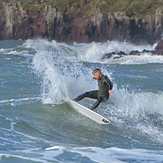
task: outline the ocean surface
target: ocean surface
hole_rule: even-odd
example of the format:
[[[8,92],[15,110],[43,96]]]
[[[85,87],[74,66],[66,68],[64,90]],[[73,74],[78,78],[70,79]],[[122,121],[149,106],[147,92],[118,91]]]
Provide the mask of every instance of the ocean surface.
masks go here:
[[[40,39],[35,40],[16,40],[0,41],[0,64],[1,68],[0,73],[0,162],[5,163],[90,163],[163,163],[163,56],[153,55],[150,52],[142,53],[138,56],[124,56],[118,59],[111,58],[103,60],[105,53],[122,51],[128,54],[133,50],[143,51],[144,49],[153,51],[156,44],[138,46],[124,42],[110,41],[103,43],[75,43],[71,44],[61,43]],[[63,101],[69,98],[74,99],[75,97],[84,92],[98,89],[97,81],[92,79],[92,71],[96,68],[100,68],[103,74],[107,75],[114,84],[113,91],[115,92],[106,103],[102,103],[95,111],[111,121],[110,125],[100,125],[70,108],[68,104]],[[87,98],[79,102],[90,109],[95,100]]]

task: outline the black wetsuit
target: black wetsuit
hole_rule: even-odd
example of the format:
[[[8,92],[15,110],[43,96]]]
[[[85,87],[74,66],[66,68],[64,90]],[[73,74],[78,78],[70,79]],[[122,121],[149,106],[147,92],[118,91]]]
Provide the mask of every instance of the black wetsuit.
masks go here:
[[[86,97],[93,98],[93,99],[97,99],[97,100],[93,106],[92,106],[91,110],[92,110],[98,107],[101,102],[105,102],[107,101],[109,97],[109,93],[108,90],[112,90],[113,86],[113,85],[108,77],[102,74],[102,75],[98,81],[99,90],[92,91],[88,92],[86,92],[80,95],[76,98],[75,97],[74,101],[79,101]]]

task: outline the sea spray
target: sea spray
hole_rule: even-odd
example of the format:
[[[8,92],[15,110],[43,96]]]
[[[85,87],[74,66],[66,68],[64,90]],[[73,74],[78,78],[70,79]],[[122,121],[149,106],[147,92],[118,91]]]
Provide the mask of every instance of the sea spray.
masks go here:
[[[107,103],[107,110],[106,108],[103,114],[108,114],[108,119],[110,118],[111,122],[116,124],[119,126],[118,127],[122,128],[127,131],[127,130],[131,131],[136,134],[140,134],[142,136],[147,137],[153,141],[153,140],[159,143],[161,143],[163,136],[162,130],[163,124],[162,119],[163,121],[163,112],[162,108],[163,104],[162,98],[163,100],[163,93],[159,92],[156,94],[157,93],[138,91],[140,92],[135,92],[134,90],[129,92],[127,87],[119,88],[118,89],[116,85],[114,85],[114,90],[115,94],[109,98],[112,101]]]
[[[157,93],[141,92],[143,91],[137,92],[133,91],[128,93],[127,88],[118,88],[120,89],[114,88],[115,89],[115,93],[113,101],[114,101],[114,105],[115,107],[126,115],[129,116],[133,116],[139,118],[140,118],[140,115],[144,117],[145,116],[149,114],[157,113],[163,115],[162,107],[163,105],[162,98],[163,100],[163,93],[159,92],[156,94]]]
[[[91,81],[91,77],[89,76],[88,78],[88,72],[89,74],[90,70],[86,68],[81,68],[83,64],[77,62],[73,62],[74,60],[57,46],[53,47],[54,48],[42,51],[38,51],[33,58],[32,66],[33,68],[34,73],[41,77],[42,79],[42,97],[43,103],[56,103],[54,104],[62,103],[64,99],[68,96],[72,96],[77,95],[77,91],[82,92],[82,90],[81,89],[89,87],[89,83],[86,87],[86,82],[85,82],[87,79]]]
[[[37,53],[33,59],[33,67],[35,71],[36,74],[42,78],[42,97],[43,103],[51,103],[55,102],[56,103],[60,103],[63,98],[62,97],[64,96],[64,92],[62,92],[64,89],[64,84],[62,84],[62,88],[60,88],[61,86],[61,79],[59,75],[58,77],[58,73],[57,70],[54,69],[54,65],[53,61],[52,52],[48,51],[40,51],[42,52],[37,52]]]

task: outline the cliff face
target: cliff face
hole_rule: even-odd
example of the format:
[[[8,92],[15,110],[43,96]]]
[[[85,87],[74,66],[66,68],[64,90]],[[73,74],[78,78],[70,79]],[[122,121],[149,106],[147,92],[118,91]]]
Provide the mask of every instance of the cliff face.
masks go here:
[[[129,40],[135,43],[140,43],[140,41],[146,43],[152,43],[161,37],[163,30],[163,15],[161,11],[161,7],[156,8],[155,15],[144,15],[137,17],[131,17],[126,14],[126,12],[117,13],[113,14],[109,13],[106,15],[102,15],[99,8],[94,9],[90,15],[78,14],[63,14],[56,9],[51,7],[50,5],[42,7],[42,9],[38,10],[23,10],[22,2],[12,2],[8,3],[0,2],[0,40],[11,39],[22,39],[41,38],[54,39],[58,41],[81,42],[85,42],[115,40]]]

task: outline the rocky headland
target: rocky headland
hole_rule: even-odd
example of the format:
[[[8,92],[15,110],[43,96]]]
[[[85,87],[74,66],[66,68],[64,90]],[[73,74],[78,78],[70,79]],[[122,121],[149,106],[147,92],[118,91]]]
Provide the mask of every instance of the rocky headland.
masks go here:
[[[88,2],[84,1],[76,7],[72,5],[77,3],[71,1],[71,4],[63,6],[63,9],[49,3],[45,3],[45,0],[40,0],[38,4],[31,0],[26,1],[12,0],[2,0],[0,3],[0,40],[15,39],[24,39],[22,40],[37,38],[44,38],[52,40],[53,39],[58,41],[71,42],[83,42],[88,43],[93,41],[98,42],[104,42],[108,40],[113,40],[126,41],[137,44],[152,44],[161,39],[163,31],[163,4],[161,1],[155,5],[152,2],[148,7],[146,13],[141,12],[137,13],[128,9],[126,12],[125,9],[112,11],[104,10],[107,5],[106,1],[101,1],[99,5],[93,6],[93,4]],[[159,54],[163,54],[163,41],[157,45],[153,53]],[[123,52],[120,52],[120,57]],[[139,51],[134,54],[139,54]],[[108,54],[108,56],[112,54]]]

